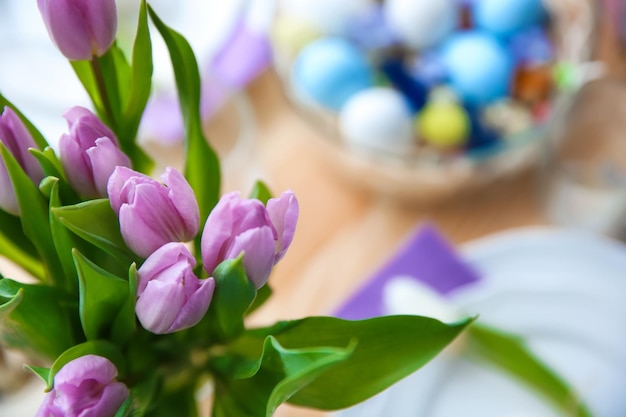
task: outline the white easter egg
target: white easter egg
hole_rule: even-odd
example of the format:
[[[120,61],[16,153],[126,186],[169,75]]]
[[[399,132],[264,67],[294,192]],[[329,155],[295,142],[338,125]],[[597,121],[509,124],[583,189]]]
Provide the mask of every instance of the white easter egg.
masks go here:
[[[385,2],[385,14],[390,26],[403,41],[415,48],[420,49],[432,46],[436,44],[449,34],[457,27],[459,20],[458,8],[454,0],[389,0]]]
[[[348,144],[392,152],[404,152],[413,144],[412,125],[412,120],[409,108],[401,94],[390,88],[376,87],[361,91],[350,98],[340,112],[339,119],[340,131]]]

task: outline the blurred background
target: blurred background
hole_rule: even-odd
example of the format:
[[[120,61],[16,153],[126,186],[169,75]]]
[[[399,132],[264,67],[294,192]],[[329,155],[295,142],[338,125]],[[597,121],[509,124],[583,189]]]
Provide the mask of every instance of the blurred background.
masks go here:
[[[530,230],[582,231],[554,247],[554,260],[544,266],[561,275],[569,257],[592,256],[591,252],[562,250],[570,242],[608,241],[617,258],[626,260],[626,134],[626,6],[622,0],[483,0],[417,1],[243,0],[224,2],[208,0],[150,1],[165,21],[188,37],[197,54],[203,79],[202,109],[208,137],[223,158],[224,191],[240,190],[246,195],[257,178],[266,182],[275,193],[291,188],[299,198],[301,214],[296,237],[289,253],[270,278],[275,297],[252,318],[255,323],[335,313],[384,265],[390,264],[422,225],[432,225],[471,268],[501,255],[471,255],[472,244],[505,234],[513,238],[506,246],[515,259],[508,268],[520,268],[530,245],[540,249],[543,240],[515,240]],[[49,41],[34,1],[0,0],[0,90],[32,119],[53,146],[66,128],[62,113],[69,106],[89,103],[70,67]],[[141,127],[140,139],[161,167],[182,164],[182,131],[168,55],[155,35],[155,94]],[[119,43],[130,49],[139,2],[119,0]],[[626,404],[609,398],[601,417],[626,415]],[[323,414],[284,406],[279,415],[310,416]],[[611,283],[613,291],[626,296],[626,280]],[[618,316],[622,329],[607,329],[623,337],[625,316]],[[548,233],[545,244],[555,243]],[[625,373],[611,381],[624,381]]]

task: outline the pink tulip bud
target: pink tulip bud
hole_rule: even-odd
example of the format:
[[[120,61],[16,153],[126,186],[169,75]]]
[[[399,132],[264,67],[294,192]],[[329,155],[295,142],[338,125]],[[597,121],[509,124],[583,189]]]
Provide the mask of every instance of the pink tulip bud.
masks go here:
[[[9,107],[5,107],[0,117],[0,141],[15,158],[28,176],[38,185],[44,175],[42,170],[36,158],[28,152],[28,148],[37,148],[35,141],[18,115]],[[19,209],[14,190],[6,167],[0,158],[0,208],[10,213],[17,215],[19,214]]]
[[[242,199],[236,191],[223,196],[210,214],[204,228],[201,244],[202,257],[205,270],[210,273],[224,260],[236,258],[243,252],[243,265],[250,280],[259,288],[266,283],[272,268],[284,255],[293,238],[298,216],[298,203],[292,191],[286,191],[278,198],[269,199],[267,208],[257,199]]]
[[[122,236],[130,249],[140,256],[147,257],[160,247],[169,242],[184,242],[193,239],[199,230],[199,208],[192,188],[181,173],[169,167],[161,177],[163,184],[145,175],[125,167],[118,166],[109,179],[107,190],[113,210],[118,214]]]
[[[184,244],[176,242],[172,242],[164,245],[147,258],[145,262],[138,270],[138,284],[136,310],[137,317],[144,328],[156,334],[164,334],[179,331],[196,325],[203,317],[207,311],[210,304],[215,286],[214,278],[198,279],[193,272],[196,261]]]
[[[60,158],[70,183],[81,195],[91,198],[106,197],[108,180],[116,166],[131,166],[131,161],[119,148],[117,139],[112,131],[95,115],[89,110],[80,106],[76,106],[65,112],[64,116],[68,122],[70,134],[63,134],[59,142]]]
[[[90,60],[94,56],[102,56],[110,47],[115,39],[117,28],[117,12],[115,0],[38,0],[38,6],[49,34],[53,41],[64,56],[70,60]]]
[[[122,383],[116,381],[117,370],[114,364],[104,357],[93,355],[85,355],[69,362],[54,376],[54,389],[45,396],[41,405],[37,412],[36,417],[113,417],[129,395],[127,387]]]

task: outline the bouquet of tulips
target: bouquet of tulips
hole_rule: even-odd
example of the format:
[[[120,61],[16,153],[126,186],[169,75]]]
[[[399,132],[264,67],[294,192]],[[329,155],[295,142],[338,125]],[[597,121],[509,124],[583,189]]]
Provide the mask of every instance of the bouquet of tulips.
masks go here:
[[[68,132],[61,137],[56,151],[25,115],[0,93],[0,253],[31,275],[29,280],[0,276],[0,344],[23,352],[31,362],[25,367],[41,378],[44,395],[37,417],[199,416],[197,394],[204,386],[212,387],[211,408],[213,417],[270,416],[282,402],[326,410],[346,408],[379,392],[431,360],[473,321],[468,318],[448,325],[429,317],[391,316],[352,322],[331,317],[309,317],[261,328],[247,328],[245,318],[272,295],[268,281],[273,266],[283,258],[295,234],[299,206],[294,192],[286,191],[275,197],[261,181],[251,190],[224,192],[220,189],[220,162],[204,134],[200,111],[200,78],[196,57],[185,38],[165,24],[144,0],[141,4],[131,57],[116,44],[117,14],[115,0],[37,0],[41,15],[54,44],[68,60],[90,97],[94,108],[75,107],[67,110]],[[171,58],[185,131],[185,172],[168,167],[163,174],[152,172],[153,162],[137,144],[137,131],[151,92],[152,61],[151,30],[163,37]],[[482,331],[483,340],[499,340]]]

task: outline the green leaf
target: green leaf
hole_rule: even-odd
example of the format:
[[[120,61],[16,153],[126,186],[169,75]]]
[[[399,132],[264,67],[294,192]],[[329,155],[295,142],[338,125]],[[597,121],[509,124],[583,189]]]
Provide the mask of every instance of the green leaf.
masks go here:
[[[255,184],[250,196],[250,198],[254,198],[260,200],[265,206],[267,203],[267,201],[273,197],[271,192],[265,183],[261,181],[257,181]]]
[[[13,156],[4,145],[0,142],[0,153],[7,169],[17,198],[23,231],[36,248],[40,258],[42,259],[48,275],[54,282],[62,279],[63,270],[57,257],[49,223],[48,204],[39,191],[37,187],[26,174]]]
[[[50,201],[49,199],[50,209],[49,218],[52,235],[57,254],[64,272],[62,280],[56,284],[71,293],[75,293],[78,285],[78,276],[74,265],[74,261],[72,255],[72,250],[75,246],[72,237],[67,230],[58,220],[51,211],[56,207],[60,206],[58,180],[55,180],[50,192]]]
[[[43,170],[46,177],[54,177],[59,183],[59,190],[62,201],[69,203],[74,203],[80,201],[79,197],[73,189],[68,183],[62,166],[60,161],[52,148],[48,147],[42,151],[37,149],[30,149],[30,153],[38,160]]]
[[[124,117],[123,136],[120,140],[127,141],[135,137],[146,105],[150,96],[153,70],[152,47],[148,24],[146,0],[141,0],[137,29],[133,46],[130,86],[128,99],[125,102],[125,106],[123,112]]]
[[[200,112],[200,93],[201,89],[200,78],[197,61],[192,49],[184,37],[163,23],[152,8],[148,6],[150,16],[161,35],[168,49],[173,67],[177,88],[178,95],[186,132],[185,139],[185,175],[196,195],[200,208],[201,224],[203,224],[218,200],[220,192],[220,170],[219,161],[216,153],[210,146],[203,132],[203,127]],[[200,233],[195,241],[197,250],[200,246]]]
[[[265,285],[257,290],[256,296],[253,302],[250,306],[246,312],[246,316],[250,314],[260,307],[271,297],[272,293],[271,287],[266,283]]]
[[[21,224],[20,218],[0,210],[0,255],[4,256],[22,268],[34,278],[43,282],[46,278],[46,273],[42,263],[38,258],[37,251],[30,241],[24,235]]]
[[[264,342],[261,356],[252,367],[247,366],[237,375],[232,379],[225,379],[217,386],[216,401],[224,416],[231,415],[271,416],[279,405],[283,403],[296,393],[304,389],[327,370],[350,357],[356,347],[354,342],[345,347],[316,347],[300,349],[285,349],[273,336],[268,336]],[[221,397],[225,390],[229,394],[225,395],[227,402],[221,404]]]
[[[44,383],[48,384],[48,382],[50,378],[50,368],[40,367],[32,365],[24,365],[24,368],[30,371],[40,378]]]
[[[123,378],[126,371],[126,363],[123,354],[115,344],[105,340],[92,340],[73,346],[65,351],[55,360],[50,369],[50,373],[48,381],[48,389],[53,388],[54,379],[55,375],[68,363],[75,359],[88,355],[95,355],[107,358],[116,366],[119,378]]]
[[[130,296],[129,286],[127,281],[108,272],[81,255],[78,251],[74,250],[74,259],[78,273],[80,296],[79,306],[80,318],[87,340],[92,340],[110,337],[117,317]]]
[[[286,349],[304,349],[316,347],[327,347],[344,348],[355,341],[357,344],[352,355],[348,358],[325,372],[289,399],[289,403],[325,410],[336,410],[356,404],[378,393],[420,368],[431,360],[459,334],[472,320],[468,319],[452,324],[445,324],[431,318],[416,316],[386,316],[358,321],[349,321],[331,317],[311,317],[299,320],[279,323],[271,327],[247,331],[232,347],[232,353],[248,357],[256,357],[261,348],[261,340],[268,335],[273,335]],[[350,390],[346,390],[345,386],[350,386]]]
[[[76,334],[80,332],[80,326],[77,322],[78,313],[76,303],[68,294],[50,286],[23,284],[3,277],[0,281],[0,341],[6,345],[38,358],[52,360],[78,341]]]
[[[128,296],[114,320],[111,334],[111,338],[119,344],[123,345],[129,341],[137,327],[135,316],[136,297],[138,281],[136,264],[132,264],[129,271],[128,290]]]
[[[119,229],[119,222],[117,217],[111,207],[108,199],[98,199],[86,201],[72,206],[55,207],[52,212],[60,222],[75,234],[115,257],[127,265],[131,264],[133,255],[124,242]]]
[[[74,258],[79,279],[79,309],[82,326],[86,337],[90,340],[109,337],[113,328],[113,323],[130,296],[129,285],[127,281],[113,275],[90,261],[77,251],[73,250]]]
[[[29,132],[32,136],[35,142],[40,149],[44,149],[49,146],[44,137],[41,133],[20,110],[3,95],[0,92],[0,113],[2,113],[5,106],[10,107],[20,118],[27,128]]]
[[[148,25],[146,1],[142,0],[140,6],[138,24],[132,52],[132,64],[130,74],[128,96],[123,99],[122,122],[119,136],[121,147],[131,159],[135,170],[147,173],[152,171],[154,164],[147,154],[136,144],[136,137],[143,114],[151,92],[153,67],[152,54],[152,47]]]
[[[235,259],[227,260],[218,265],[213,275],[216,283],[215,289],[209,310],[203,321],[209,321],[213,338],[223,341],[230,340],[241,334],[244,329],[244,315],[254,300],[256,293],[254,286],[247,277],[242,262],[242,257]]]
[[[468,354],[470,358],[484,364],[500,368],[527,385],[548,400],[565,415],[575,417],[591,417],[590,412],[573,389],[566,384],[559,376],[530,352],[521,338],[481,325],[473,325],[468,332]]]
[[[80,61],[69,61],[76,74],[90,98],[98,115],[105,123],[109,124],[107,113],[99,90],[97,81],[91,66],[90,61],[84,60]]]

